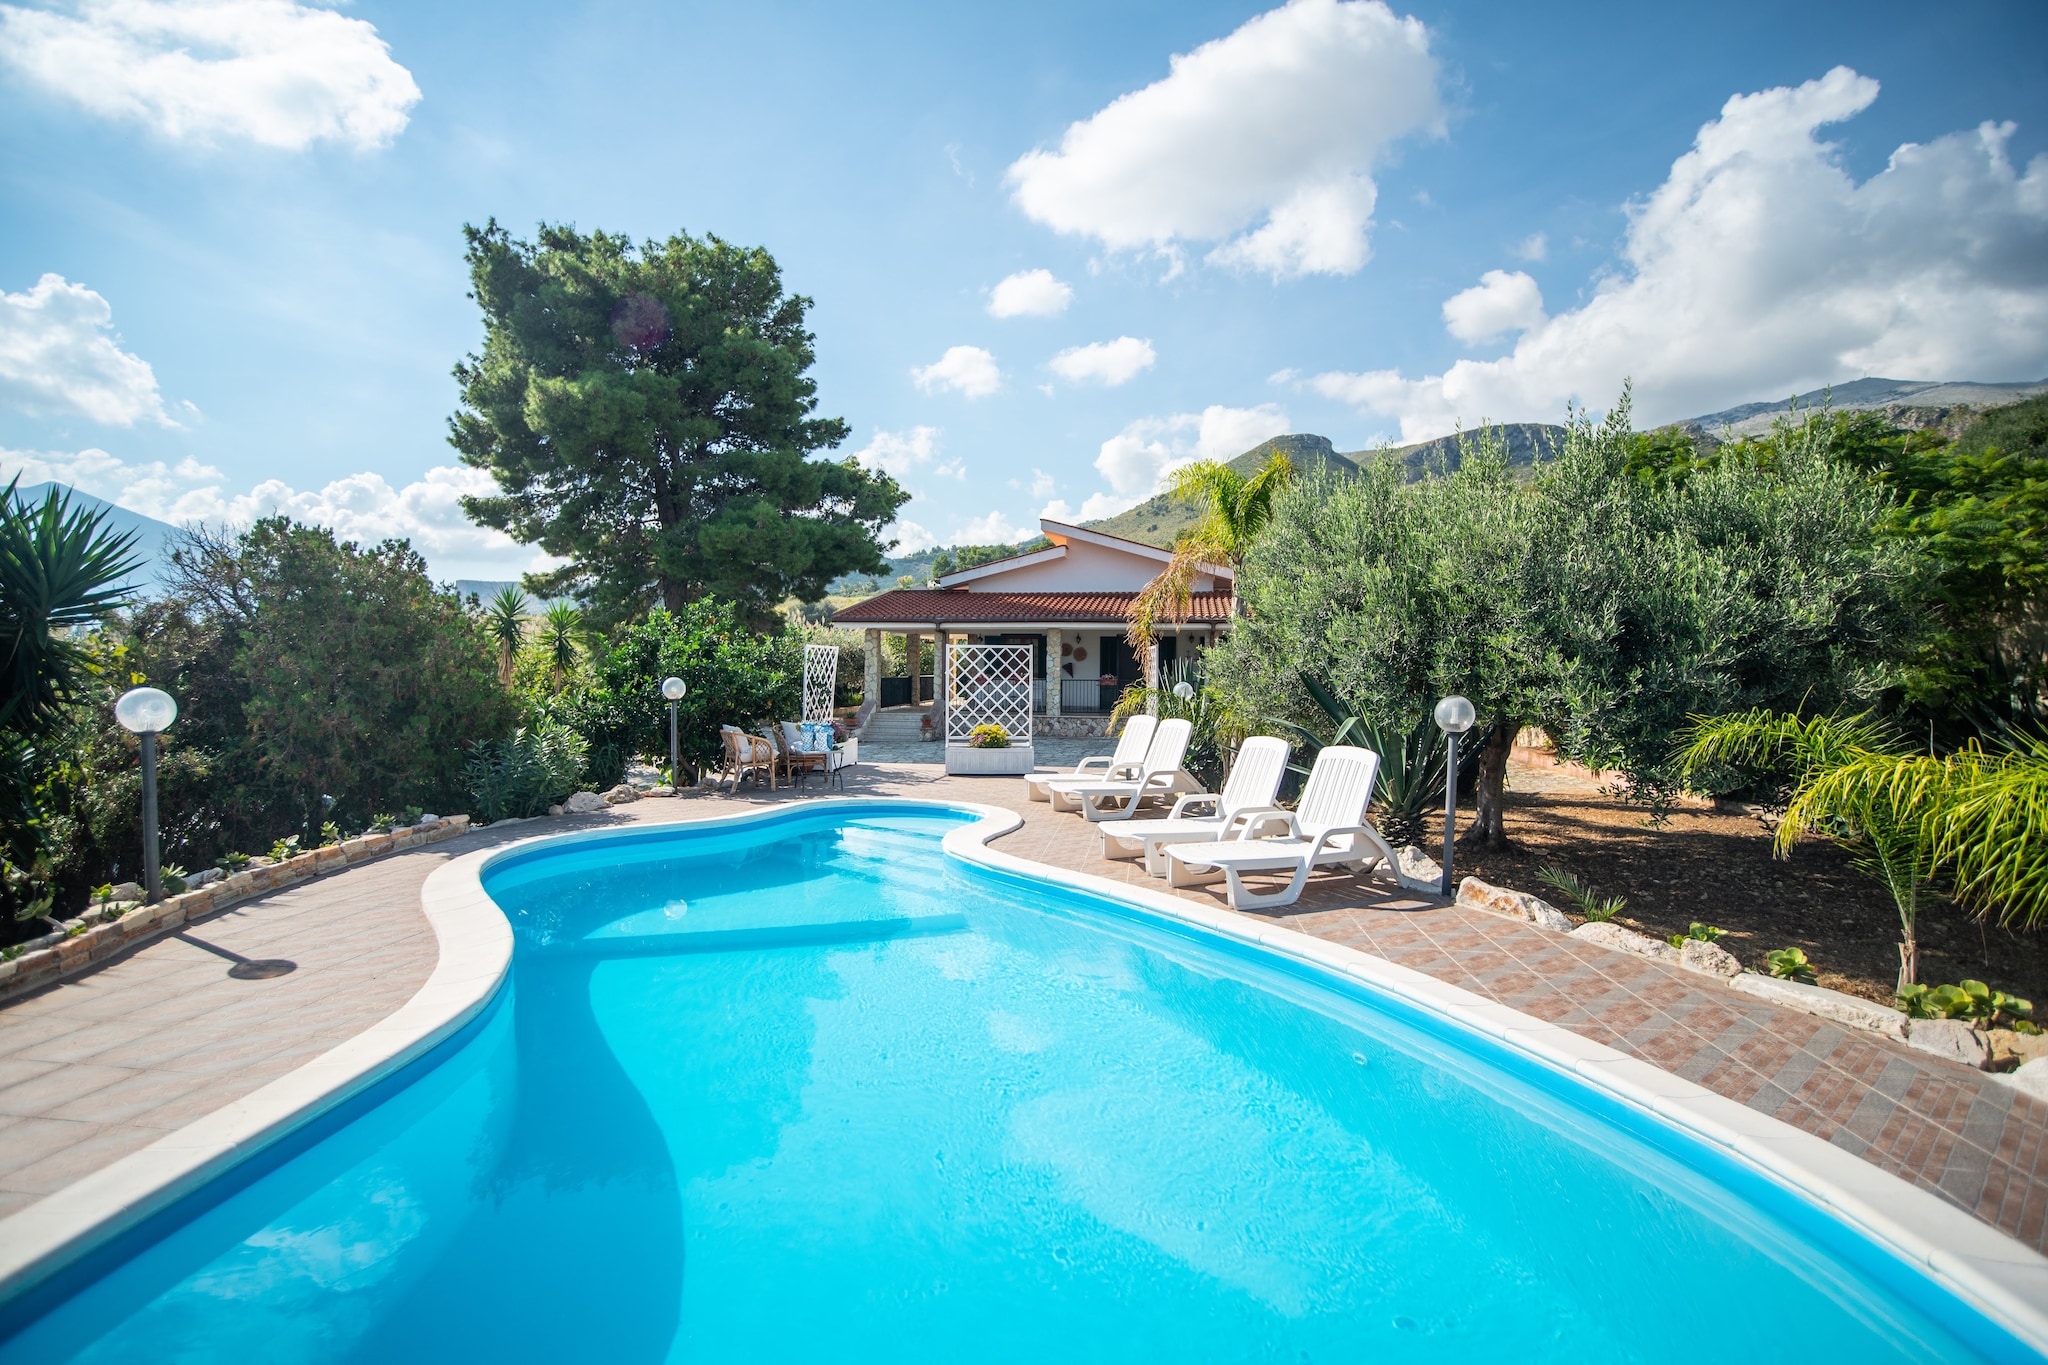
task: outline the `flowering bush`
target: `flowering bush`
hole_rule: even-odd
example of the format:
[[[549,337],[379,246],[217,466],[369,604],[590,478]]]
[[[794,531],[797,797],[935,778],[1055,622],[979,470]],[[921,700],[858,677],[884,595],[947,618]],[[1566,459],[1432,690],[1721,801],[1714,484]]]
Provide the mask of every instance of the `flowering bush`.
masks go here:
[[[989,749],[1000,749],[1010,747],[1010,738],[1006,728],[999,724],[990,723],[976,726],[970,733],[969,742],[971,747]]]

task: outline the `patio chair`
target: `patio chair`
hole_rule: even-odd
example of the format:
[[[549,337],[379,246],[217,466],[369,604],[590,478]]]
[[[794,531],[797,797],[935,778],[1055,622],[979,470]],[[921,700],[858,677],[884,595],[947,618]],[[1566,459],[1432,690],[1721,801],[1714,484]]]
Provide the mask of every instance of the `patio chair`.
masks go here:
[[[729,775],[735,794],[742,779],[750,773],[758,780],[763,772],[767,773],[772,790],[774,777],[774,754],[772,746],[734,726],[723,724],[720,728],[724,749],[723,757],[717,780],[722,785]]]
[[[1082,759],[1071,772],[1060,774],[1026,774],[1025,779],[1030,800],[1050,801],[1056,809],[1076,810],[1076,803],[1063,799],[1062,792],[1067,787],[1113,778],[1134,777],[1141,769],[1158,724],[1157,717],[1140,714],[1128,718],[1113,755],[1095,755]]]
[[[1108,780],[1065,788],[1063,795],[1077,803],[1089,823],[1129,820],[1145,802],[1180,793],[1201,791],[1198,783],[1180,767],[1193,731],[1190,720],[1175,718],[1159,723],[1139,774],[1132,778]]]
[[[779,749],[785,775],[792,783],[805,782],[811,772],[826,773],[830,770],[829,752],[809,749],[800,724],[785,721],[777,724],[776,728],[780,741]]]
[[[1292,747],[1284,739],[1261,735],[1245,741],[1220,794],[1194,793],[1181,795],[1167,817],[1102,826],[1103,856],[1110,859],[1143,859],[1149,874],[1164,877],[1167,872],[1163,850],[1174,844],[1219,842],[1243,837],[1246,816],[1253,812],[1271,813]],[[1208,814],[1196,815],[1189,812],[1205,804],[1211,808]]]
[[[1298,899],[1312,869],[1340,864],[1361,875],[1381,860],[1395,866],[1394,854],[1366,817],[1374,792],[1379,754],[1361,747],[1332,745],[1319,751],[1296,810],[1249,811],[1245,816],[1246,836],[1235,840],[1175,845],[1165,849],[1168,885],[1182,887],[1225,879],[1229,906],[1234,910],[1286,906]],[[1279,891],[1261,894],[1247,890],[1242,875],[1254,872],[1290,872],[1290,883]],[[1270,837],[1259,836],[1274,825],[1284,826],[1285,833]]]

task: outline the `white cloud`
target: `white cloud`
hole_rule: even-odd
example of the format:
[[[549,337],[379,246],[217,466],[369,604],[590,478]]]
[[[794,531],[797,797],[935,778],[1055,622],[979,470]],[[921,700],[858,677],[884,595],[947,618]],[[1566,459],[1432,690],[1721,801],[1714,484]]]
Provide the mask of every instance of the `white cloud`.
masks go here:
[[[1105,492],[1096,492],[1085,499],[1077,511],[1064,499],[1056,499],[1047,503],[1040,513],[1042,517],[1069,524],[1076,524],[1116,515],[1143,500]]]
[[[864,468],[884,472],[899,481],[917,469],[931,467],[937,459],[939,429],[927,426],[918,426],[905,433],[895,433],[878,429],[868,445],[855,453],[853,458]]]
[[[280,479],[265,479],[243,493],[226,491],[223,472],[189,458],[173,466],[161,461],[132,464],[97,448],[74,452],[0,451],[0,483],[19,474],[24,485],[53,480],[176,526],[196,522],[243,526],[261,517],[280,514],[333,528],[341,538],[367,544],[393,537],[408,539],[440,574],[448,576],[505,576],[544,567],[555,561],[497,531],[479,526],[463,515],[458,498],[498,491],[489,473],[461,465],[433,467],[421,479],[398,488],[377,473],[354,473],[315,490],[300,490]]]
[[[389,143],[408,123],[408,111],[422,96],[409,71],[394,61],[371,23],[291,0],[80,0],[73,14],[0,5],[0,57],[46,88],[98,115],[139,121],[168,138],[206,143],[235,138],[293,151],[325,139],[366,151]]]
[[[912,377],[921,391],[930,392],[951,389],[970,399],[988,396],[1000,389],[1002,377],[993,355],[985,349],[967,345],[950,347],[939,360],[930,365],[912,369]]]
[[[0,394],[30,412],[77,413],[108,425],[131,426],[142,419],[175,427],[164,408],[151,365],[121,348],[112,326],[112,308],[103,295],[48,272],[26,293],[0,293]]]
[[[1070,304],[1073,294],[1071,287],[1058,279],[1048,270],[1040,268],[1011,274],[992,288],[987,307],[988,314],[999,319],[1021,316],[1049,317],[1061,314]]]
[[[1994,379],[2048,373],[2048,155],[2038,156],[2019,174],[2006,154],[2013,124],[1991,124],[1896,149],[1884,170],[1857,184],[1818,129],[1856,116],[1877,97],[1878,83],[1839,66],[1814,82],[1731,98],[1649,198],[1630,204],[1623,271],[1601,279],[1587,303],[1526,330],[1509,355],[1490,361],[1460,360],[1444,373],[1412,380],[1393,370],[1319,375],[1313,385],[1322,394],[1400,418],[1404,439],[1425,439],[1477,421],[1555,418],[1572,398],[1603,406],[1633,376],[1638,418],[1656,423],[1866,375],[1910,379]]]
[[[1312,273],[1351,274],[1369,258],[1368,232],[1377,191],[1369,174],[1388,145],[1411,132],[1442,129],[1436,63],[1420,20],[1398,18],[1379,0],[1294,0],[1189,53],[1173,56],[1168,77],[1119,99],[1065,131],[1057,150],[1034,149],[1007,171],[1016,201],[1027,216],[1060,232],[1095,238],[1112,250],[1149,248],[1163,252],[1177,271],[1182,243],[1221,242],[1209,257],[1218,264],[1263,271],[1280,278]]]
[[[1199,414],[1186,413],[1136,420],[1101,445],[1094,465],[1117,494],[1134,502],[1154,494],[1168,470],[1196,459],[1230,460],[1264,441],[1289,430],[1289,419],[1276,405],[1266,404],[1247,409],[1212,405]]]
[[[1510,249],[1511,254],[1522,260],[1532,262],[1541,262],[1547,259],[1548,245],[1546,233],[1537,232],[1524,239]]]
[[[1109,387],[1117,387],[1156,363],[1156,353],[1150,341],[1123,335],[1113,341],[1093,343],[1060,351],[1048,363],[1057,374],[1072,382],[1095,381]]]
[[[1510,273],[1495,269],[1483,273],[1481,283],[1446,300],[1441,309],[1448,331],[1455,337],[1470,344],[1488,343],[1512,331],[1526,331],[1541,325],[1545,318],[1541,293],[1534,278],[1520,271]]]
[[[899,518],[883,531],[880,538],[886,545],[892,538],[895,542],[894,552],[903,555],[915,554],[939,544],[937,538],[919,523]]]
[[[992,511],[981,517],[957,525],[949,543],[957,545],[962,544],[988,545],[1013,544],[1035,534],[1035,529],[1027,531],[1012,524],[1001,511]]]

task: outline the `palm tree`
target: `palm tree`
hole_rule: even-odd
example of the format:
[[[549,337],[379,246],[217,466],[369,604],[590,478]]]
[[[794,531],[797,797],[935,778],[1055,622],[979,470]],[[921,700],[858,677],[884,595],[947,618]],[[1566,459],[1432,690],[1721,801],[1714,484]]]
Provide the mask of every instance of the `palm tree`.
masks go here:
[[[48,835],[35,788],[48,760],[42,750],[95,670],[91,655],[74,634],[108,617],[127,595],[118,583],[140,566],[133,533],[117,535],[106,527],[106,512],[72,507],[69,495],[52,488],[38,508],[17,498],[17,479],[0,491],[0,899],[19,920],[45,914],[53,900],[47,856]]]
[[[1227,565],[1235,576],[1242,568],[1252,546],[1271,519],[1278,493],[1292,479],[1295,469],[1285,453],[1276,451],[1249,478],[1221,461],[1203,460],[1181,467],[1169,477],[1166,493],[1175,500],[1205,503],[1202,515],[1176,542],[1172,561],[1133,601],[1127,637],[1135,650],[1146,652],[1153,643],[1157,622],[1184,620],[1190,608],[1193,580],[1210,565]],[[1233,613],[1239,610],[1233,593]]]
[[[1819,832],[1850,852],[1853,864],[1885,885],[1901,917],[1899,988],[1917,983],[1916,911],[1937,871],[1947,867],[1956,899],[1986,916],[1996,909],[2002,922],[2032,928],[2048,918],[2048,744],[2024,738],[2011,750],[1992,753],[1973,741],[1951,756],[1918,753],[1894,728],[1862,714],[1848,718],[1783,716],[1760,710],[1718,719],[1698,718],[1682,738],[1681,769],[1688,776],[1718,764],[1792,767],[1793,795],[1775,836],[1778,856],[1788,856],[1802,833]]]
[[[499,672],[501,685],[510,687],[517,655],[524,639],[528,598],[516,584],[507,584],[483,607],[482,616],[487,634],[499,649]]]
[[[583,628],[582,612],[571,603],[557,600],[546,610],[542,641],[551,665],[554,692],[562,691],[566,677],[575,667],[579,658],[577,639]]]

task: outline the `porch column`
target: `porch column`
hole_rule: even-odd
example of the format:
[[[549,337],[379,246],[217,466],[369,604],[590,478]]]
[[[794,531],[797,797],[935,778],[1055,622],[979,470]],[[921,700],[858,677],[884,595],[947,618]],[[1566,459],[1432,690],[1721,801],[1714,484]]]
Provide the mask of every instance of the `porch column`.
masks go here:
[[[882,631],[872,628],[864,631],[864,657],[863,700],[878,707],[883,673],[882,648]]]
[[[1148,698],[1147,713],[1157,716],[1158,712],[1157,690],[1160,685],[1160,652],[1156,635],[1148,646],[1143,664],[1144,682],[1147,688],[1152,690],[1153,695]]]
[[[921,705],[919,678],[921,670],[922,635],[914,632],[904,634],[906,672],[910,680],[909,703],[914,709]]]
[[[949,633],[942,628],[935,633],[934,694],[932,721],[935,733],[940,741],[944,740],[946,733],[947,686],[948,682],[947,671],[949,648]]]
[[[1063,631],[1055,626],[1046,633],[1046,645],[1045,714],[1049,720],[1057,720],[1061,715],[1061,679],[1063,675],[1062,652],[1064,645]]]

